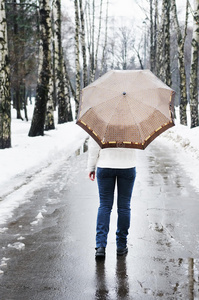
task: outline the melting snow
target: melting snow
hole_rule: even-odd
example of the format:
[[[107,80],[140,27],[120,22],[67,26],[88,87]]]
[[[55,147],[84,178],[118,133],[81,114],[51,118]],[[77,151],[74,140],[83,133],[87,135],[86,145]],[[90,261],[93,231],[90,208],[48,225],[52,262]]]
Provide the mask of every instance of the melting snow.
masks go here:
[[[25,244],[20,242],[16,242],[12,244],[8,244],[9,249],[10,248],[13,248],[19,250],[23,250],[25,248]]]

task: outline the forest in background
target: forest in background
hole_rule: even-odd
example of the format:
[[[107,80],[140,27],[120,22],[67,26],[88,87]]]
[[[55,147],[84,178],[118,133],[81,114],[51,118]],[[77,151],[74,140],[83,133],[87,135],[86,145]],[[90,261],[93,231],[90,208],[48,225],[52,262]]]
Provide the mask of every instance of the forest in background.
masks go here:
[[[199,17],[199,0],[185,1],[185,9],[181,12],[176,5],[176,0],[146,0],[142,8],[144,17],[139,26],[134,20],[124,24],[110,14],[111,5],[109,0],[72,0],[75,8],[72,12],[66,9],[63,12],[61,0],[29,0],[0,0],[0,149],[11,147],[11,117],[10,112],[11,104],[16,110],[17,119],[28,119],[26,106],[31,102],[32,97],[35,97],[35,106],[29,133],[30,137],[44,135],[44,130],[51,130],[55,129],[54,114],[57,110],[59,124],[72,121],[71,98],[75,101],[77,115],[79,105],[81,89],[111,69],[149,69],[168,85],[176,91],[175,103],[180,109],[180,123],[187,126],[187,118],[186,105],[190,102],[191,118],[191,128],[199,126],[198,115],[198,93]],[[140,5],[138,0],[136,5]]]

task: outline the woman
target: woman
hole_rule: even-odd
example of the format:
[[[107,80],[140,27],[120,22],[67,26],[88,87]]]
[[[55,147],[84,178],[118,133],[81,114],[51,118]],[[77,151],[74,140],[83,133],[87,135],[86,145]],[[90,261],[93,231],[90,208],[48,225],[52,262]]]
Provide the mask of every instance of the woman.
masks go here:
[[[135,166],[136,162],[136,153],[135,149],[123,148],[109,148],[101,149],[97,143],[91,138],[89,140],[88,169],[89,173],[89,177],[93,182],[95,179],[95,175],[97,175],[98,188],[100,200],[100,205],[98,209],[96,232],[96,258],[105,258],[105,251],[107,243],[107,237],[109,230],[110,216],[112,209],[114,198],[115,185],[117,184],[117,209],[118,215],[116,237],[117,255],[123,255],[128,252],[127,241],[128,230],[130,226],[130,203],[136,174],[136,170]],[[96,166],[97,168],[97,174],[96,173]]]

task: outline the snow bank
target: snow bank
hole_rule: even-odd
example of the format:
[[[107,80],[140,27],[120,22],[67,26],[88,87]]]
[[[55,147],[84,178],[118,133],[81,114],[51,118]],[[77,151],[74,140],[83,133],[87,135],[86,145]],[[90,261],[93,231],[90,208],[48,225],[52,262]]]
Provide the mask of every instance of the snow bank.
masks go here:
[[[199,167],[199,127],[194,128],[190,128],[190,109],[188,104],[187,109],[187,116],[188,126],[184,126],[179,123],[179,112],[177,108],[176,111],[177,118],[175,121],[175,126],[171,128],[158,137],[159,141],[165,143],[173,149],[173,147],[177,148],[178,150],[177,154],[176,159],[183,168],[185,172],[190,178],[190,182],[199,193],[199,171],[198,173]]]
[[[191,129],[186,126],[180,125],[181,124],[176,124],[176,126],[168,130],[164,133],[163,132],[162,137],[173,143],[177,147],[191,156],[197,159],[199,159],[199,127],[193,128]]]

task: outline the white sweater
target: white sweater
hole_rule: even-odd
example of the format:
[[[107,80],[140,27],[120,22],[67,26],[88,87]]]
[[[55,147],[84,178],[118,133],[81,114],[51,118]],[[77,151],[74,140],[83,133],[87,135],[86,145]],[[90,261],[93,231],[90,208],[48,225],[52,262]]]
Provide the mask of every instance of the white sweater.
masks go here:
[[[87,166],[88,172],[90,172],[95,171],[96,167],[109,168],[115,168],[122,169],[131,168],[136,166],[136,151],[135,149],[127,148],[109,148],[101,149],[99,145],[95,142],[93,138],[89,137],[88,150],[88,162]]]

